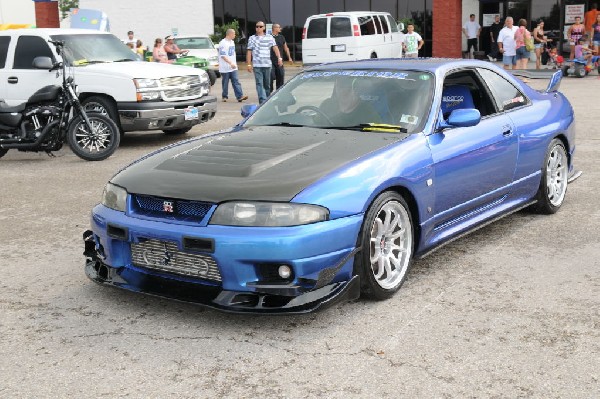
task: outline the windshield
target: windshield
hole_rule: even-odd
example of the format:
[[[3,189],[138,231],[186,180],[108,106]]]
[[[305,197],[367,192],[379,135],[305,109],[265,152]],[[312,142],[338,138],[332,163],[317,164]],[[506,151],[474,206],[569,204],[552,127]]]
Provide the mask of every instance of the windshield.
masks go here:
[[[279,90],[249,118],[245,126],[268,125],[285,125],[330,128],[362,128],[362,130],[377,131],[414,132],[422,130],[432,102],[434,79],[432,74],[420,71],[378,70],[331,70],[327,71],[310,71],[299,74]]]
[[[176,38],[175,43],[179,48],[184,49],[213,49],[214,47],[212,42],[209,38],[205,37],[195,37],[191,38]]]
[[[52,35],[53,40],[65,41],[65,46],[71,51],[65,54],[68,62],[75,66],[103,62],[112,62],[137,61],[138,59],[134,52],[113,35],[105,34],[78,34],[74,35]]]

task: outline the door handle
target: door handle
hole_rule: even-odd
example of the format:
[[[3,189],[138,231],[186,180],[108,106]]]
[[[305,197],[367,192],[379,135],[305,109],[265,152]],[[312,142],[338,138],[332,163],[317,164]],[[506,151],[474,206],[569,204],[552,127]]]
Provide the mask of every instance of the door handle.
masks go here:
[[[14,84],[18,83],[18,77],[11,76],[13,77],[8,77],[8,80],[7,80],[9,84]]]
[[[502,135],[507,137],[512,135],[513,131],[511,126],[509,125],[504,125],[502,128]]]

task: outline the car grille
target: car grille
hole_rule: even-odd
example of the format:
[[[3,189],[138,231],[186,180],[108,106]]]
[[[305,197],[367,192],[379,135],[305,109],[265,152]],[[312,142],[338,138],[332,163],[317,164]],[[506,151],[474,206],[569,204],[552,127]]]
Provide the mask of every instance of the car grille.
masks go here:
[[[175,220],[180,220],[201,221],[206,215],[214,204],[204,202],[169,199],[151,196],[138,195],[134,195],[133,208],[135,213],[153,217],[164,218]]]
[[[168,101],[175,101],[185,99],[197,98],[202,96],[202,86],[198,75],[193,75],[191,76],[179,76],[163,78],[160,81],[162,87],[170,87],[170,89],[164,89],[162,93],[163,100]]]
[[[175,242],[150,239],[142,242],[131,244],[131,253],[132,263],[136,266],[163,272],[221,282],[222,280],[221,275],[215,260],[211,256],[180,251]]]

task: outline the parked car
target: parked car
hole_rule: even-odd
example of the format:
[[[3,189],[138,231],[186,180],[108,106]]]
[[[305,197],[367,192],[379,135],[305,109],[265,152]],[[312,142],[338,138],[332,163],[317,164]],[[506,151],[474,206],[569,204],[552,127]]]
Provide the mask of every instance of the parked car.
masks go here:
[[[244,105],[245,120],[231,129],[188,140],[151,153],[120,171],[107,183],[100,203],[92,211],[91,230],[84,233],[87,275],[96,282],[136,291],[193,302],[223,310],[241,312],[307,312],[362,294],[378,299],[388,299],[402,286],[414,258],[420,258],[453,239],[525,207],[540,213],[553,214],[563,205],[575,151],[575,115],[567,98],[558,91],[562,72],[557,71],[545,91],[538,92],[491,63],[474,60],[385,60],[325,64],[299,73],[260,106]]]
[[[53,61],[62,59],[47,40],[64,40],[66,61],[74,68],[79,92],[79,97],[87,111],[95,111],[110,115],[122,132],[144,130],[162,130],[166,133],[181,134],[190,130],[194,125],[211,119],[216,113],[216,98],[210,94],[210,83],[207,75],[202,69],[139,61],[136,55],[116,37],[110,33],[81,29],[22,29],[0,31],[0,96],[9,105],[17,105],[24,102],[39,89],[48,85],[61,85],[61,78],[56,72],[33,68],[33,58],[40,56],[50,57]]]
[[[358,12],[337,12],[310,16],[305,22],[302,37],[302,58],[304,65],[311,65],[329,62],[357,60],[371,58],[391,58],[400,57],[402,53],[402,46],[403,34],[397,24],[389,13],[368,11]]]
[[[220,75],[218,71],[219,66],[218,61],[218,51],[217,49],[208,35],[179,35],[174,39],[175,43],[180,49],[188,51],[188,56],[193,56],[203,58],[208,61],[208,67],[206,70],[212,82]]]

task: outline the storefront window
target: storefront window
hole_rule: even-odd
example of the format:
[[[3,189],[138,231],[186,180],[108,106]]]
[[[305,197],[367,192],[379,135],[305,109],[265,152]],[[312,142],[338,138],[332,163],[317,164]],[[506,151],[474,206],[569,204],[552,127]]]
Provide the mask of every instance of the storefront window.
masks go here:
[[[262,21],[266,23],[270,23],[271,21],[269,2],[269,0],[247,0],[248,26],[247,25],[248,32],[255,32],[255,25],[257,21]]]
[[[217,25],[222,25],[223,23],[223,0],[214,0],[213,2],[214,18],[214,24]]]

